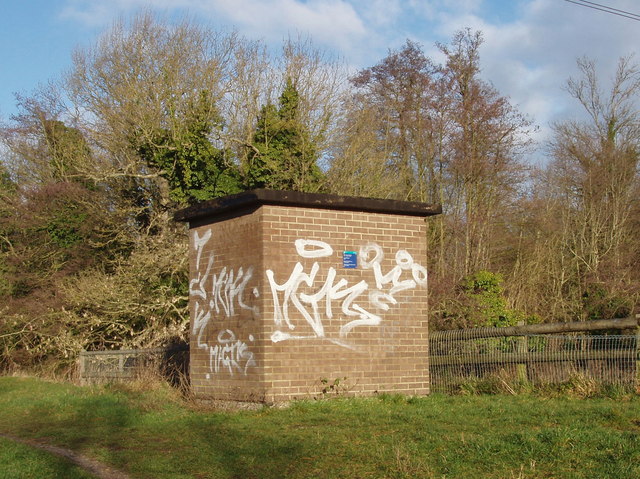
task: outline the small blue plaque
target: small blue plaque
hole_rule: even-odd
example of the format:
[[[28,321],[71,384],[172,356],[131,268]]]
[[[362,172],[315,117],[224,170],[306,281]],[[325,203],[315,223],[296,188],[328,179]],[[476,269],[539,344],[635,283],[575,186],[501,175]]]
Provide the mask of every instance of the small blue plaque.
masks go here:
[[[343,254],[343,268],[357,268],[357,253],[354,251],[344,251]]]

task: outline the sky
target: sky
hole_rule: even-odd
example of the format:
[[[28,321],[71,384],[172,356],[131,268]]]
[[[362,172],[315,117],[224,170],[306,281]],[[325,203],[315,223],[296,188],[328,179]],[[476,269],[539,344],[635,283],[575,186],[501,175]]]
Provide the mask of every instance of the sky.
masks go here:
[[[534,138],[540,149],[550,139],[552,123],[578,118],[582,111],[564,89],[568,77],[578,77],[576,61],[580,56],[595,60],[605,92],[620,57],[632,55],[640,44],[640,21],[581,6],[565,0],[181,0],[0,0],[0,118],[5,121],[17,112],[15,93],[28,95],[39,85],[58,78],[71,64],[73,49],[89,47],[116,19],[129,17],[145,7],[167,16],[190,16],[215,29],[235,30],[249,39],[261,40],[276,48],[288,36],[308,35],[317,47],[324,49],[345,61],[354,71],[375,65],[392,50],[398,49],[409,39],[421,44],[426,54],[437,61],[441,59],[435,42],[448,43],[456,31],[467,27],[482,31],[484,40],[480,53],[483,80],[490,82],[539,128]],[[593,0],[598,4],[640,15],[640,3],[636,0]]]

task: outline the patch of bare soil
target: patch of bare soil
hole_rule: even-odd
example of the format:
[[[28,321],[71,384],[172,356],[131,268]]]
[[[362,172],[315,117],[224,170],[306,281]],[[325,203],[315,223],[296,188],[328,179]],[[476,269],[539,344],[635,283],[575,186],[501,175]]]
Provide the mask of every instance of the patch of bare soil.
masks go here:
[[[102,463],[68,449],[37,442],[38,441],[24,439],[0,433],[0,437],[7,439],[32,447],[37,448],[64,458],[68,460],[101,479],[131,479],[128,475]]]

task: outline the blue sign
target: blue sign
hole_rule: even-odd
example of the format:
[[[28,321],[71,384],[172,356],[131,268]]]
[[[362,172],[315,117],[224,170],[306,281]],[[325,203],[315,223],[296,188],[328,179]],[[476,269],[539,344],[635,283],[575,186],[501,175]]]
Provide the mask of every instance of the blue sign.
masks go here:
[[[343,268],[357,268],[357,253],[354,251],[344,251],[343,254]]]

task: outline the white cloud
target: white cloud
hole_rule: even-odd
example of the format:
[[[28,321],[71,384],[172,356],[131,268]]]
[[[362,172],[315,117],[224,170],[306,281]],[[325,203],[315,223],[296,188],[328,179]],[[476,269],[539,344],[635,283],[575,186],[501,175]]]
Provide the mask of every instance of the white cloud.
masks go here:
[[[402,17],[405,8],[404,4],[407,3],[400,0],[372,0],[363,7],[361,2],[359,11],[366,22],[374,27],[386,27],[397,23]],[[358,2],[353,2],[355,7],[358,7]]]
[[[428,54],[440,59],[428,40],[436,36],[450,38],[456,30],[467,27],[482,31],[485,41],[481,49],[482,76],[493,83],[502,95],[508,96],[519,109],[534,119],[541,128],[535,138],[541,142],[549,141],[551,132],[549,125],[554,122],[580,117],[583,113],[577,104],[563,88],[568,77],[577,74],[576,59],[584,55],[597,61],[600,78],[605,81],[613,75],[618,58],[627,55],[635,48],[639,34],[637,22],[556,0],[534,0],[522,3],[515,18],[508,22],[496,20],[499,16],[489,14],[489,7],[500,8],[500,2],[485,1],[482,7],[475,1],[466,2],[468,9],[448,8],[445,2],[435,2],[440,8],[435,10],[433,1],[423,11],[426,18],[436,21],[431,31],[425,31],[418,38],[425,46]],[[632,11],[638,8],[636,2],[619,0],[615,7]]]
[[[422,44],[426,54],[438,61],[443,60],[434,45],[435,41],[448,42],[456,31],[467,27],[483,31],[485,42],[481,49],[482,76],[493,83],[498,90],[540,125],[539,140],[549,139],[549,123],[581,114],[579,108],[562,88],[569,76],[577,74],[575,58],[586,55],[597,62],[601,77],[606,79],[612,75],[618,58],[631,52],[638,43],[639,23],[558,0],[224,0],[66,0],[64,16],[88,25],[100,25],[110,22],[114,17],[146,6],[171,13],[187,12],[218,27],[233,27],[248,38],[261,39],[272,45],[279,45],[284,38],[298,33],[310,36],[315,45],[335,51],[356,69],[374,65],[386,55],[388,50],[399,48],[408,37]],[[616,8],[632,11],[639,9],[635,0],[616,0]]]
[[[298,32],[309,35],[317,42],[334,48],[338,48],[363,35],[366,30],[362,20],[350,4],[341,0],[313,0],[306,2],[295,0],[233,0],[213,0],[203,3],[203,7],[212,14],[219,14],[230,23],[248,36],[280,41],[287,33]]]
[[[269,41],[280,41],[290,33],[297,32],[309,35],[317,42],[337,49],[365,35],[366,29],[362,20],[350,4],[342,0],[185,0],[113,0],[106,2],[99,0],[68,0],[60,15],[90,27],[101,26],[110,23],[117,15],[129,13],[137,9],[146,8],[167,12],[175,12],[180,10],[227,27],[233,27],[251,38],[263,38]]]

